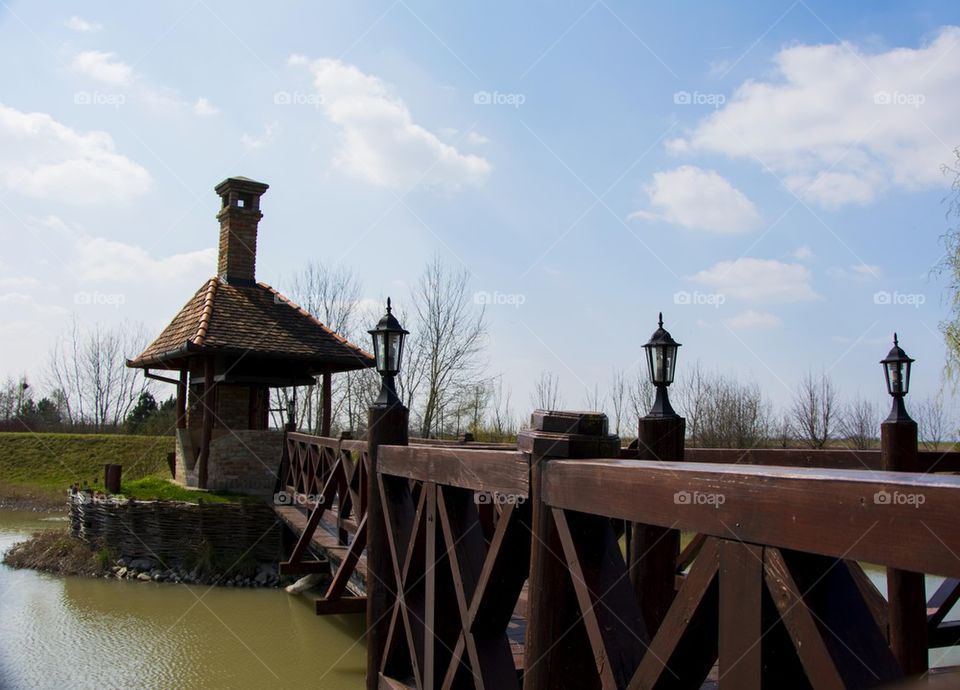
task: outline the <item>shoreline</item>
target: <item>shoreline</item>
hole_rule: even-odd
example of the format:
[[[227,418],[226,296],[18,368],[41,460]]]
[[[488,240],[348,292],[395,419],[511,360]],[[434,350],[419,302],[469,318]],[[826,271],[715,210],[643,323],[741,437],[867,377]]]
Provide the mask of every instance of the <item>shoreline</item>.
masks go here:
[[[66,495],[52,495],[27,488],[8,485],[0,485],[0,510],[9,511],[30,512],[52,514],[66,514],[68,510]]]

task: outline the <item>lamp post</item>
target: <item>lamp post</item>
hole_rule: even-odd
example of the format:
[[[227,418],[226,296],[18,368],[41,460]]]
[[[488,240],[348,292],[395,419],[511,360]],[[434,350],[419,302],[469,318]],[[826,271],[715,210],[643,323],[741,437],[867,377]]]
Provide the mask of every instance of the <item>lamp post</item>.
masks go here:
[[[380,320],[375,328],[370,330],[373,341],[375,365],[382,380],[380,393],[373,405],[380,407],[391,407],[401,404],[396,392],[395,379],[400,369],[404,340],[408,333],[400,324],[392,312],[391,301],[388,297],[385,315]]]
[[[890,646],[905,674],[912,675],[926,672],[928,665],[928,642],[925,582],[924,574],[888,568],[887,574]],[[886,471],[920,472],[918,460],[918,441],[917,424],[907,413],[903,397],[908,393],[913,359],[909,357],[899,345],[898,336],[894,333],[894,344],[885,358],[881,360],[888,392],[893,399],[890,414],[881,425],[881,466]]]
[[[685,419],[675,412],[669,402],[667,389],[674,379],[677,354],[680,346],[663,327],[662,312],[659,316],[657,329],[645,346],[649,377],[656,390],[655,402],[647,415],[638,421],[638,459],[675,462],[684,460]],[[660,626],[675,596],[676,561],[680,550],[680,536],[678,531],[658,526],[635,523],[631,526],[628,550],[631,582],[640,602],[646,623],[651,634]]]
[[[680,346],[663,327],[663,316],[661,311],[659,315],[658,328],[644,346],[646,351],[648,370],[651,383],[656,387],[656,396],[654,404],[647,416],[653,417],[678,417],[669,402],[667,389],[674,379],[677,353]]]
[[[378,459],[380,445],[408,445],[408,410],[403,405],[396,392],[395,379],[400,370],[404,340],[408,333],[393,315],[391,302],[388,297],[386,312],[375,328],[369,331],[373,340],[375,366],[382,379],[380,394],[368,409],[367,439],[367,524],[371,526],[367,535],[367,663],[366,686],[368,690],[376,690],[380,687],[379,672],[390,630],[390,615],[398,588],[391,560],[388,540],[385,528],[385,511],[381,496],[381,478],[384,495],[390,497],[407,489],[405,480],[378,474]]]

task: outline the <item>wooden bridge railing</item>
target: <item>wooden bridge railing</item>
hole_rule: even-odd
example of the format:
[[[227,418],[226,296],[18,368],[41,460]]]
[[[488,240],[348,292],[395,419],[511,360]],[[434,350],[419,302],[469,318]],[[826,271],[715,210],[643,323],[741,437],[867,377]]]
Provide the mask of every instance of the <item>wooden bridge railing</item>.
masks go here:
[[[960,502],[960,478],[953,476],[710,462],[665,463],[618,458],[620,444],[589,416],[566,415],[521,436],[518,451],[445,447],[381,446],[377,463],[377,496],[382,502],[394,593],[385,652],[367,662],[377,669],[380,687],[458,688],[621,688],[698,687],[714,672],[721,688],[798,687],[870,687],[904,676],[888,642],[886,604],[857,562],[947,577],[952,585],[935,595],[930,616],[931,644],[957,642],[956,627],[943,627],[943,618],[958,598],[960,534],[954,527]],[[681,570],[661,621],[648,624],[641,592],[635,591],[620,540],[624,521],[698,534],[685,551],[661,566],[670,574]]]
[[[364,568],[359,568],[367,541],[367,485],[369,470],[366,443],[362,441],[313,436],[288,431],[275,506],[299,536],[287,561],[280,564],[280,572],[297,574],[323,572],[334,565],[333,577],[323,596],[316,604],[318,613],[338,613],[364,610],[365,602],[357,591],[349,592],[350,582],[359,576],[360,587],[365,576]],[[318,544],[322,545],[326,561],[309,557],[310,551]]]

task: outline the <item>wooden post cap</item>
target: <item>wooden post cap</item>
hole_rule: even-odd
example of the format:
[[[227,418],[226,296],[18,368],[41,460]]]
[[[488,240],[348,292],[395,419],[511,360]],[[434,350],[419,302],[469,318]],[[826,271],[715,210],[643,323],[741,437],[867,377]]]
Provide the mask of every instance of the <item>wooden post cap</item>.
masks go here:
[[[531,414],[531,429],[522,431],[518,436],[518,449],[522,452],[545,457],[567,458],[616,457],[619,453],[620,441],[619,437],[608,433],[609,426],[606,414],[594,412],[579,412],[536,410]]]

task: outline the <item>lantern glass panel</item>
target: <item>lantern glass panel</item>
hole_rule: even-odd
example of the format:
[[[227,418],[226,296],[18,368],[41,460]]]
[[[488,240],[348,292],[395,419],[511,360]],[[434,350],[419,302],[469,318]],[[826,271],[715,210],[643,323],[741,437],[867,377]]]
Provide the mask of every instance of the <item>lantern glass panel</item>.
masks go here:
[[[389,333],[387,337],[388,338],[386,350],[386,355],[387,369],[392,372],[397,372],[399,369],[399,364],[401,356],[403,340],[403,334],[399,333]]]

